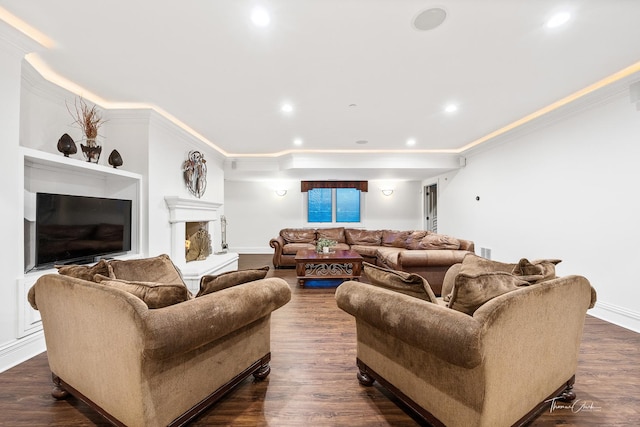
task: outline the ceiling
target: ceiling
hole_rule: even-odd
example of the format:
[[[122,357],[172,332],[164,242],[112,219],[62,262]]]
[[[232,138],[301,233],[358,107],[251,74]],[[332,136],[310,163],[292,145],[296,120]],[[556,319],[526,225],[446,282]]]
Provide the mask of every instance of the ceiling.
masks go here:
[[[106,107],[139,104],[149,105],[177,120],[229,158],[341,152],[460,153],[489,134],[602,79],[640,61],[640,0],[446,0],[264,0],[260,1],[230,0],[123,0],[101,1],[71,0],[0,0],[0,7],[40,32],[51,46],[38,52],[32,63],[54,77],[79,85],[82,95]],[[429,31],[419,31],[412,24],[419,12],[435,7],[443,8],[447,17],[441,26]],[[544,24],[555,12],[566,11],[572,16],[564,26],[548,29]],[[257,5],[268,13],[271,21],[265,28],[254,25],[249,17]],[[285,102],[294,108],[289,114],[280,109]],[[458,107],[452,114],[443,109],[451,103]]]

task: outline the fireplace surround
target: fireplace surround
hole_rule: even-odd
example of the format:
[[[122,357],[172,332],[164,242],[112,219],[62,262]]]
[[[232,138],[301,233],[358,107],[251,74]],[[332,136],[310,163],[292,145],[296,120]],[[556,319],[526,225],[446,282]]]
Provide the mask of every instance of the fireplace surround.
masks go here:
[[[204,275],[218,274],[238,269],[238,254],[231,252],[221,253],[220,246],[221,238],[219,229],[220,219],[219,209],[223,206],[222,203],[183,198],[175,196],[166,196],[165,201],[170,213],[169,220],[171,227],[171,251],[170,255],[172,260],[182,273],[184,281],[192,292],[198,292],[200,278]],[[203,260],[186,261],[185,245],[186,223],[207,223],[213,246],[213,253]]]

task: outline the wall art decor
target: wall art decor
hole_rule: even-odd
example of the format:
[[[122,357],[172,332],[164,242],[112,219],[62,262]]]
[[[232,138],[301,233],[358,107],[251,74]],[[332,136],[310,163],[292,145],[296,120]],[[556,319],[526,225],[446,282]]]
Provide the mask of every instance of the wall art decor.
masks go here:
[[[193,195],[199,198],[203,195],[206,189],[207,183],[206,177],[207,171],[206,161],[202,153],[194,150],[189,152],[188,159],[183,164],[182,170],[186,186]]]

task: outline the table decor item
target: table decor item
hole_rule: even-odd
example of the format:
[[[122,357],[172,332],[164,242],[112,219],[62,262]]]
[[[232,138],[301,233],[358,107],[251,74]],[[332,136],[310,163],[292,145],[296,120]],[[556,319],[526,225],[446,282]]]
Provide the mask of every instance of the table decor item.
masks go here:
[[[108,161],[109,164],[115,168],[122,166],[123,162],[122,158],[120,154],[117,150],[114,149],[109,156]]]
[[[319,238],[316,244],[316,251],[319,253],[330,253],[331,251],[331,247],[335,246],[338,243],[334,240],[333,240],[325,238]]]
[[[68,155],[77,153],[77,147],[75,143],[71,137],[66,133],[61,136],[62,137],[58,140],[57,147],[58,151],[64,154],[65,158],[70,156]]]

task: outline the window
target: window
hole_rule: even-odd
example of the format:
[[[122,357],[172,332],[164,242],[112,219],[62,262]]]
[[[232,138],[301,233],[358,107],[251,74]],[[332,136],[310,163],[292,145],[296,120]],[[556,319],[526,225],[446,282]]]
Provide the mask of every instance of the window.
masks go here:
[[[361,221],[360,214],[361,198],[361,194],[360,190],[353,188],[316,188],[308,190],[308,202],[307,207],[309,223],[329,223],[333,222],[344,223],[357,223]]]

